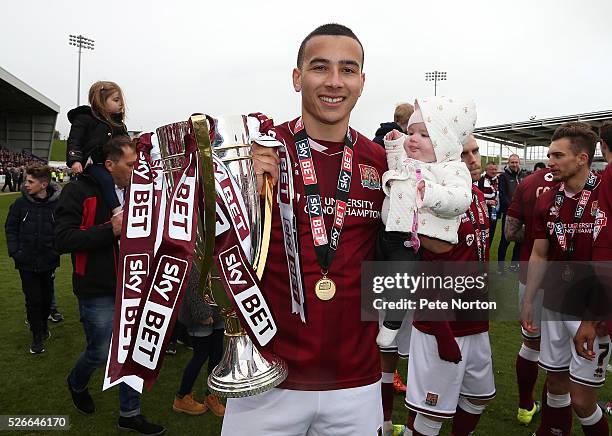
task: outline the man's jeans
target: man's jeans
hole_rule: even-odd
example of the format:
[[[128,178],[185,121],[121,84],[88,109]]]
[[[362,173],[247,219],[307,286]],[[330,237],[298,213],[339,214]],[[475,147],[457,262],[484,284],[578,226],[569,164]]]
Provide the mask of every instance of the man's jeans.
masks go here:
[[[80,392],[86,389],[92,375],[96,368],[105,366],[107,359],[113,326],[114,310],[114,295],[83,298],[78,298],[80,315],[87,342],[86,348],[77,361],[69,376],[70,387],[75,391]],[[140,394],[125,383],[120,383],[119,390],[120,415],[126,417],[140,415]]]

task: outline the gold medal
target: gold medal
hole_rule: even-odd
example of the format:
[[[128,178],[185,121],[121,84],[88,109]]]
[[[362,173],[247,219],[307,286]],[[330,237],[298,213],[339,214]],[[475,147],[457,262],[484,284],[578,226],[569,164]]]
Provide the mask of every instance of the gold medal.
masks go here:
[[[336,286],[334,282],[329,278],[325,275],[315,283],[315,292],[318,298],[325,301],[329,300],[333,298],[336,292]]]
[[[561,276],[562,280],[566,282],[570,282],[573,280],[574,276],[574,272],[570,267],[568,264],[566,264],[561,274]]]

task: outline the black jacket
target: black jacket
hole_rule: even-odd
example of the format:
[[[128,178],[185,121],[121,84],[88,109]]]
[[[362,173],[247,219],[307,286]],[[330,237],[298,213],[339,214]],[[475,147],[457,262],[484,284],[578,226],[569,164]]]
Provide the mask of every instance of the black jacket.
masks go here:
[[[498,181],[500,208],[499,209],[501,213],[505,213],[507,210],[510,204],[516,188],[521,181],[528,175],[526,169],[521,169],[517,172],[512,171],[507,167],[505,167],[503,172],[498,176]]]
[[[104,201],[99,187],[96,180],[86,174],[81,174],[78,179],[67,184],[62,191],[56,211],[56,245],[59,253],[71,253],[73,268],[73,292],[80,297],[107,295],[114,295],[116,279],[116,260],[118,253],[118,244],[110,223],[111,211]]]
[[[59,266],[60,260],[59,255],[55,248],[55,211],[60,195],[61,188],[57,183],[51,182],[48,188],[48,196],[44,199],[36,199],[29,195],[23,187],[22,192],[22,197],[18,198],[11,206],[5,224],[6,237],[9,256],[13,258],[15,263],[15,268],[20,270],[36,272],[53,270]]]
[[[127,127],[122,123],[117,126],[112,125],[99,117],[95,114],[90,106],[83,105],[73,109],[68,112],[68,119],[72,125],[67,142],[67,166],[71,167],[74,162],[80,162],[84,167],[89,157],[91,157],[94,163],[103,163],[102,150],[102,146],[108,142],[112,137],[120,135],[127,135]]]
[[[384,136],[388,133],[395,129],[401,132],[404,132],[401,128],[398,123],[392,122],[387,122],[379,124],[380,126],[375,133],[376,136],[373,138],[373,142],[376,142],[384,147]]]

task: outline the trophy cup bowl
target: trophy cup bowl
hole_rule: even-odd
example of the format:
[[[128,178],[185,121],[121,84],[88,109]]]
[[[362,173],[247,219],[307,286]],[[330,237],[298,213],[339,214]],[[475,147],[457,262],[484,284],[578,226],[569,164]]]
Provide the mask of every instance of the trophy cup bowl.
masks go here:
[[[207,203],[205,223],[199,222],[194,261],[198,274],[206,274],[200,281],[204,298],[210,305],[217,306],[225,324],[226,347],[221,361],[207,378],[210,391],[222,397],[244,397],[262,393],[280,384],[287,376],[287,364],[277,356],[269,356],[267,360],[258,350],[241,325],[233,306],[217,276],[211,272],[212,254],[214,239],[215,207]],[[272,195],[271,184],[266,182],[265,205],[258,191],[252,163],[247,117],[242,115],[213,118],[195,114],[191,119],[196,141],[201,152],[202,166],[202,176],[214,181],[212,171],[207,171],[205,167],[212,168],[211,151],[224,163],[240,189],[247,211],[251,233],[251,252],[246,254],[252,261],[252,266],[258,278],[262,276],[267,254],[270,236]],[[167,183],[173,187],[175,174],[181,167],[184,156],[184,138],[189,132],[189,122],[185,121],[162,126],[156,130]],[[210,123],[214,123],[214,137],[209,140]],[[211,192],[206,192],[208,199],[214,194],[214,184]],[[207,189],[205,181],[202,188]]]

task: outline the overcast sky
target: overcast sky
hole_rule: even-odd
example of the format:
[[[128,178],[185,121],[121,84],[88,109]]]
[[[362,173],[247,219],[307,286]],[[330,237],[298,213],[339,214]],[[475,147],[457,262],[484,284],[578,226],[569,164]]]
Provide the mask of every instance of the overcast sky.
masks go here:
[[[365,90],[352,114],[351,125],[371,137],[381,121],[391,121],[395,104],[433,93],[433,83],[424,81],[424,72],[436,70],[448,71],[448,80],[439,84],[438,94],[471,97],[477,102],[479,126],[527,120],[532,114],[540,118],[612,109],[612,88],[611,84],[612,0],[599,0],[580,2],[567,0],[459,1],[362,1],[310,0],[304,2],[227,0],[223,1],[102,1],[4,1],[0,13],[0,66],[61,106],[57,127],[64,136],[70,129],[65,113],[76,105],[77,49],[68,44],[68,34],[80,34],[95,40],[95,51],[85,51],[82,61],[81,104],[86,101],[88,88],[95,80],[114,80],[124,89],[128,111],[127,125],[130,130],[151,130],[169,122],[186,119],[193,111],[214,114],[265,112],[281,122],[299,115],[300,99],[291,86],[291,73],[300,41],[319,24],[336,21],[351,27],[365,46]]]

